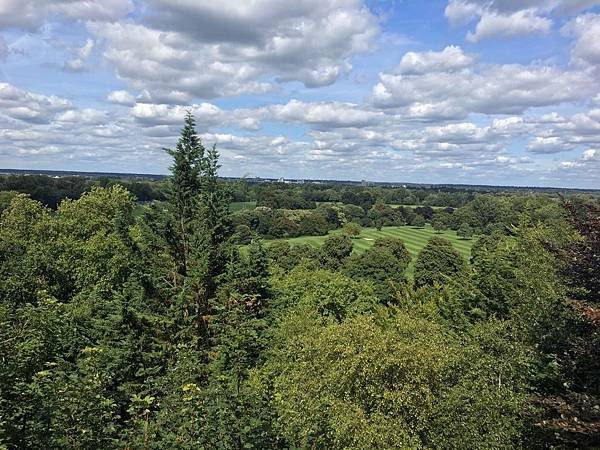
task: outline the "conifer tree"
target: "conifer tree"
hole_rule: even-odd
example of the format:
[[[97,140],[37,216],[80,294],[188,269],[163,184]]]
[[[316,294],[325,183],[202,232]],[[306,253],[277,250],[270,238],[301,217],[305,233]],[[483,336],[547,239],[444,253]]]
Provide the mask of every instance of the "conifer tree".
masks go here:
[[[167,153],[173,157],[170,182],[171,188],[168,199],[171,225],[166,227],[167,235],[165,240],[171,248],[171,253],[177,268],[176,297],[177,315],[183,322],[178,334],[184,340],[191,338],[199,345],[206,345],[208,341],[208,328],[207,321],[211,313],[211,300],[215,297],[219,278],[225,270],[228,253],[226,249],[231,232],[229,224],[229,194],[218,181],[219,154],[215,146],[207,150],[202,144],[195,130],[195,122],[192,112],[187,112],[185,123],[175,149],[166,149]]]
[[[195,128],[195,121],[192,113],[188,111],[185,120],[185,125],[181,131],[180,138],[175,149],[164,149],[173,159],[173,164],[170,169],[172,173],[168,200],[173,216],[175,230],[178,236],[175,258],[178,264],[178,271],[180,275],[185,276],[189,267],[190,239],[192,232],[193,222],[197,212],[198,197],[201,187],[201,178],[205,163],[205,150],[197,135]]]
[[[211,302],[215,298],[219,280],[225,274],[228,258],[231,253],[228,249],[232,232],[229,216],[230,195],[218,181],[217,173],[220,166],[218,162],[219,154],[214,144],[206,154],[203,160],[203,170],[200,177],[200,193],[198,197],[197,225],[192,238],[192,244],[191,255],[193,260],[190,275],[189,284],[193,293],[196,312],[196,324],[197,336],[206,336],[208,332],[207,320],[211,313]]]

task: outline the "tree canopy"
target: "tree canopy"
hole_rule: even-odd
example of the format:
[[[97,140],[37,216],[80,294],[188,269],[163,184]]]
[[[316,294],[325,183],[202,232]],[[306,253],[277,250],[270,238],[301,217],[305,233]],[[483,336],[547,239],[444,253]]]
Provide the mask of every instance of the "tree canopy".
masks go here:
[[[343,185],[232,184],[219,178],[219,154],[216,147],[204,147],[197,134],[193,116],[188,113],[178,142],[171,151],[171,176],[161,184],[162,201],[137,203],[130,181],[102,180],[80,184],[68,179],[53,186],[82,190],[69,199],[53,190],[42,200],[38,187],[52,184],[37,179],[5,182],[14,187],[0,193],[0,449],[156,449],[287,449],[438,448],[442,449],[597,448],[600,444],[597,407],[600,397],[600,342],[598,302],[599,206],[595,196],[579,195],[562,199],[545,195],[424,188],[383,188]],[[466,228],[475,234],[469,261],[459,255],[471,242],[455,239],[453,243],[435,234],[417,255],[415,242],[392,238],[350,239],[361,232],[396,235],[397,229],[375,229],[403,223],[409,236],[432,231],[413,227],[427,219],[438,230],[441,223],[467,237]],[[326,235],[320,248],[312,237],[301,243],[285,240],[295,233]],[[260,205],[232,211],[231,199],[247,201],[249,196]],[[260,236],[283,238],[264,243]],[[36,196],[21,191],[26,184]]]

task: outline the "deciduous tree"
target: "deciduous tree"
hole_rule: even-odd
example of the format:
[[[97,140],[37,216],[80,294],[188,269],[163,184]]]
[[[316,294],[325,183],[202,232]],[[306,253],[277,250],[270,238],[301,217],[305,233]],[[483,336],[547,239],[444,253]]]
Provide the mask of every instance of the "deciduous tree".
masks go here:
[[[432,237],[416,258],[414,277],[416,287],[429,285],[430,286],[437,284],[443,285],[446,281],[448,277],[453,277],[459,275],[465,268],[465,261],[457,250],[454,249],[451,242],[446,239],[438,237]]]

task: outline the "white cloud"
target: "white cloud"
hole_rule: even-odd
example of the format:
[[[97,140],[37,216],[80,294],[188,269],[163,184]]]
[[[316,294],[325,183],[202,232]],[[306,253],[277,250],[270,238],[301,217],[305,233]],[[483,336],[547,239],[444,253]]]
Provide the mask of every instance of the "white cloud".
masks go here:
[[[92,52],[94,45],[94,41],[90,39],[87,39],[84,45],[76,50],[76,57],[65,62],[64,69],[69,72],[79,72],[87,70],[86,63]]]
[[[406,53],[402,58],[398,68],[398,72],[406,74],[419,74],[436,71],[444,71],[459,70],[471,66],[474,60],[471,56],[465,54],[460,47],[451,45],[446,47],[443,51],[439,52],[430,51],[421,53],[413,52]]]
[[[584,113],[579,113],[574,115],[567,121],[560,126],[561,130],[567,131],[579,136],[579,139],[584,140],[586,136],[595,137],[600,143],[600,108],[592,109]]]
[[[571,52],[572,59],[575,63],[582,64],[590,64],[600,66],[600,15],[596,14],[585,14],[574,19],[564,26],[562,30],[563,34],[570,36],[574,36],[576,39]]]
[[[544,154],[551,154],[573,150],[575,147],[572,143],[566,142],[560,137],[557,136],[543,137],[538,136],[531,140],[527,146],[528,151],[533,153]]]
[[[75,123],[91,125],[99,125],[107,122],[107,116],[106,112],[97,110],[92,108],[85,108],[83,109],[66,111],[60,114],[56,118],[57,123]]]
[[[469,42],[479,42],[480,40],[492,37],[512,37],[522,35],[538,33],[547,33],[550,29],[552,25],[552,21],[546,18],[538,16],[534,10],[525,10],[517,11],[509,15],[504,15],[493,13],[484,14],[479,21],[474,32],[469,32],[466,37]]]
[[[596,155],[600,156],[600,151],[599,151],[595,149],[589,149],[585,151],[584,151],[582,155],[582,159],[585,161],[593,160],[598,156]]]
[[[528,123],[521,117],[517,116],[502,118],[501,119],[497,118],[492,121],[490,128],[493,132],[498,135],[503,135],[512,136],[531,131],[532,125]]]
[[[246,93],[263,93],[273,89],[271,78],[281,81],[299,81],[309,88],[330,85],[351,68],[351,58],[356,54],[372,50],[379,31],[378,21],[359,0],[297,0],[292,4],[286,0],[261,0],[243,3],[232,0],[217,2],[203,0],[194,2],[153,0],[145,18],[146,24],[121,23],[110,24],[93,22],[88,25],[89,30],[106,45],[105,58],[115,66],[117,76],[138,90],[147,90],[154,103],[166,93],[177,90],[187,94],[187,101],[195,97],[208,98]]]
[[[33,123],[42,123],[50,121],[56,114],[66,110],[72,108],[71,102],[67,100],[53,95],[47,96],[22,90],[8,83],[0,83],[0,113],[11,118]]]
[[[598,0],[449,0],[445,10],[445,16],[452,25],[467,24],[477,19],[475,31],[469,31],[466,37],[469,42],[478,42],[483,39],[494,37],[511,37],[532,34],[547,33],[553,25],[552,16],[571,14],[588,9],[600,3]]]
[[[135,89],[146,91],[147,101],[164,101],[173,97],[173,93],[180,93],[173,98],[177,102],[188,101],[195,97],[211,98],[219,96],[266,92],[271,88],[269,83],[253,81],[261,76],[261,70],[243,61],[231,61],[226,58],[220,59],[217,48],[198,44],[177,33],[165,32],[149,29],[142,25],[122,23],[118,24],[94,23],[89,25],[90,31],[107,44],[104,57],[114,65],[117,77]]]
[[[558,14],[572,14],[600,5],[600,0],[556,0],[555,3],[554,12]]]
[[[386,117],[382,112],[372,111],[361,108],[354,104],[337,102],[306,103],[298,100],[293,100],[283,105],[272,105],[269,109],[270,114],[276,119],[283,121],[301,122],[322,127],[360,127],[379,122],[380,122]]]
[[[597,148],[592,148],[584,151],[579,159],[560,162],[555,172],[559,179],[568,180],[577,180],[578,184],[584,182],[596,187],[598,186],[598,174],[600,171],[600,150]]]
[[[532,117],[528,119],[529,124],[534,127],[533,132],[534,136],[527,145],[527,150],[533,153],[548,154],[575,150],[580,148],[585,145],[600,145],[600,109],[593,109],[588,111],[574,114],[569,117],[564,117],[557,114],[547,114],[540,117]]]
[[[0,157],[5,165],[164,172],[170,161],[161,149],[175,145],[187,108],[195,113],[199,132],[207,145],[218,143],[225,175],[287,176],[445,182],[519,183],[547,179],[556,184],[598,185],[600,138],[600,93],[596,47],[596,14],[585,14],[576,19],[558,16],[590,7],[591,0],[452,0],[445,11],[449,21],[468,25],[470,40],[546,32],[554,21],[568,24],[562,31],[572,42],[572,64],[551,66],[547,63],[519,64],[494,64],[496,54],[477,55],[452,44],[432,51],[416,51],[429,43],[402,38],[410,29],[394,29],[376,17],[372,3],[361,0],[221,0],[141,0],[134,4],[128,0],[86,1],[0,0],[0,29],[9,28],[11,56],[8,63],[17,62],[19,50],[33,59],[26,67],[45,67],[51,58],[65,63],[65,70],[97,70],[95,57],[99,54],[121,82],[117,84],[102,71],[86,77],[68,77],[74,82],[93,78],[101,83],[86,95],[80,84],[69,94],[86,106],[77,108],[64,98],[27,92],[9,84],[0,84]],[[106,94],[107,112],[87,107]],[[354,63],[360,68],[334,87],[316,90],[304,89],[328,85],[349,75]],[[252,96],[210,103],[205,98],[252,94]],[[519,62],[532,55],[526,46],[516,49]],[[366,58],[355,58],[379,45],[382,51]],[[541,155],[572,151],[573,159]],[[39,86],[49,89],[57,80],[52,77]],[[113,92],[102,91],[102,86],[123,85]],[[373,84],[373,70],[384,70]],[[372,88],[372,95],[363,102],[359,100]],[[8,53],[0,41],[0,58]],[[15,28],[26,28],[34,33],[15,32]],[[397,53],[403,47],[413,50],[403,55]],[[387,28],[382,37],[379,25]]]
[[[544,114],[535,120],[539,123],[561,123],[565,121],[564,117],[555,112],[551,112],[551,113]]]
[[[184,121],[187,112],[190,111],[195,115],[197,125],[202,129],[210,125],[214,125],[220,123],[223,119],[223,111],[215,105],[208,103],[202,103],[198,105],[184,106],[176,105],[176,106],[161,104],[137,103],[132,109],[132,114],[135,119],[145,125],[181,125]]]
[[[116,90],[118,91],[113,91],[109,93],[107,97],[107,101],[117,104],[128,106],[133,106],[135,103],[135,97],[127,91],[123,90]]]
[[[445,13],[446,17],[450,20],[471,20],[486,11],[499,12],[497,13],[507,14],[526,9],[536,9],[546,14],[570,14],[585,10],[600,4],[599,0],[449,0]]]
[[[482,7],[475,2],[464,0],[451,0],[446,7],[444,13],[446,17],[452,24],[457,25],[469,22],[482,13]]]
[[[260,129],[261,125],[260,121],[258,118],[252,117],[246,117],[248,118],[241,119],[239,122],[239,126],[243,129],[251,131],[255,131]]]
[[[31,31],[38,29],[49,16],[60,16],[72,20],[114,21],[123,17],[133,10],[133,2],[129,0],[104,0],[100,1],[80,0],[1,0],[0,5],[0,29],[15,28],[21,28]]]
[[[557,67],[540,65],[530,65],[506,64],[480,67],[472,66],[457,72],[453,71],[428,72],[416,74],[381,73],[379,83],[373,88],[372,101],[374,105],[383,108],[392,108],[402,111],[410,117],[421,119],[461,119],[472,113],[495,114],[520,114],[531,108],[581,100],[593,95],[599,88],[594,74],[588,71],[564,71]]]
[[[425,129],[425,133],[429,136],[429,139],[439,142],[441,141],[448,143],[460,144],[478,142],[483,142],[487,139],[489,130],[488,128],[480,128],[472,123],[453,123],[444,126],[428,127]]]

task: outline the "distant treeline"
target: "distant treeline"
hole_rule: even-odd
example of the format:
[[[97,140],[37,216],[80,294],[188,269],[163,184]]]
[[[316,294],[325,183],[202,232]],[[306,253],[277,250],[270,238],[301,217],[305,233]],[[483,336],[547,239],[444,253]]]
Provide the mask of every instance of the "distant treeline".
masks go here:
[[[165,200],[164,182],[156,181],[125,180],[107,177],[89,178],[81,176],[52,177],[45,175],[5,175],[0,177],[0,191],[12,191],[29,194],[32,199],[39,201],[49,207],[54,208],[64,199],[79,199],[83,193],[89,191],[93,186],[104,187],[110,187],[116,185],[121,185],[136,196],[138,201]]]
[[[232,213],[232,222],[236,227],[241,243],[249,242],[253,237],[282,238],[327,234],[330,230],[341,228],[345,223],[352,222],[364,227],[402,226],[406,225],[421,227],[428,223],[438,230],[450,229],[457,231],[462,227],[466,227],[472,232],[478,234],[491,234],[495,231],[504,232],[518,225],[521,214],[528,213],[534,222],[543,222],[555,219],[557,198],[542,195],[528,196],[477,194],[470,202],[460,207],[433,208],[429,206],[392,206],[379,199],[372,204],[367,202],[363,207],[353,204],[331,203],[320,203],[313,209],[300,210],[260,206],[254,209],[243,209]]]
[[[378,200],[388,205],[459,208],[468,204],[479,194],[490,194],[490,187],[480,187],[433,186],[415,187],[359,186],[351,184],[316,183],[294,184],[227,179],[221,181],[228,186],[233,202],[256,202],[258,206],[263,206],[273,209],[284,209],[297,210],[316,209],[320,203],[339,203],[358,206],[368,212]],[[29,194],[32,198],[54,209],[63,199],[77,199],[93,187],[110,187],[116,185],[121,185],[134,194],[138,202],[165,200],[167,184],[163,179],[149,179],[103,176],[53,176],[38,174],[11,174],[0,176],[0,191],[13,191]],[[529,194],[512,188],[494,188],[494,195],[503,195],[520,196]],[[556,196],[555,189],[537,189],[537,195]]]

